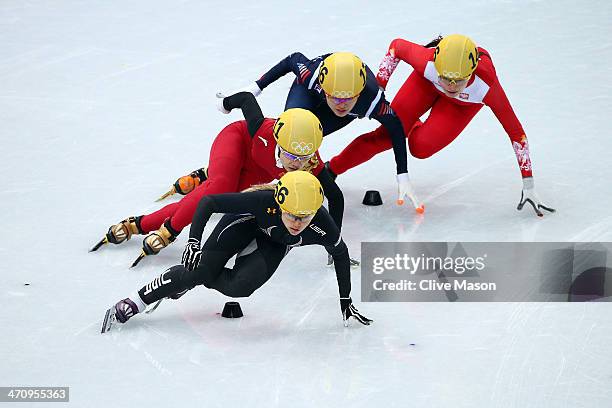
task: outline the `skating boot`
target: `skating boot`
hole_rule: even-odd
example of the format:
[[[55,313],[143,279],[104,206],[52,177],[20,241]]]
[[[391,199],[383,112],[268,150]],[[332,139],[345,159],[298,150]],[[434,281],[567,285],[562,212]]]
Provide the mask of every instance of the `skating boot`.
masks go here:
[[[110,330],[115,322],[125,323],[132,317],[139,312],[138,307],[131,299],[127,298],[118,302],[112,307],[107,310],[106,313],[101,330],[101,333],[104,333]]]
[[[106,234],[101,241],[100,241],[88,252],[96,251],[103,245],[108,243],[119,244],[129,240],[133,234],[143,234],[140,224],[142,216],[130,217],[121,221],[117,224],[111,226]]]
[[[208,179],[208,171],[206,166],[197,170],[195,170],[188,175],[183,176],[176,180],[171,189],[155,201],[158,202],[176,193],[183,195],[185,195],[192,191],[198,186]]]
[[[174,241],[180,232],[173,229],[169,218],[164,223],[158,230],[151,233],[144,238],[143,243],[143,248],[141,253],[131,266],[132,267],[136,266],[146,255],[155,255],[172,242]]]

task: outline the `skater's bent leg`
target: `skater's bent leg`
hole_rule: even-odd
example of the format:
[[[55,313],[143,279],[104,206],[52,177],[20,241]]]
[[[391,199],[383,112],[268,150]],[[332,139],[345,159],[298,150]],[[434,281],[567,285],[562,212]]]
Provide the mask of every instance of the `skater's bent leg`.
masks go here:
[[[391,103],[391,107],[400,119],[404,128],[404,133],[408,136],[412,128],[419,118],[432,108],[434,104],[440,97],[432,83],[416,72],[413,72],[403,84]]]
[[[237,191],[238,184],[244,156],[245,144],[246,128],[234,123],[224,128],[217,136],[211,148],[208,169],[208,179],[189,193],[178,202],[170,204],[151,214],[143,216],[141,224],[144,234],[159,229],[167,218],[171,218],[171,227],[176,231],[180,232],[185,226],[189,225],[200,199],[205,195]]]
[[[211,148],[208,170],[208,179],[183,198],[171,219],[171,225],[174,230],[180,231],[190,224],[198,204],[203,196],[208,195],[232,192],[236,192],[239,184],[241,171],[249,146],[250,137],[245,127],[235,122],[222,130],[215,140]]]
[[[190,271],[182,265],[176,265],[166,270],[158,277],[140,289],[137,293],[144,304],[149,305],[159,300],[193,288],[200,283],[201,276],[197,270]]]
[[[434,105],[429,116],[422,125],[413,129],[408,140],[408,144],[410,152],[414,157],[422,159],[429,157],[441,150],[452,142],[465,128],[477,113],[481,109],[483,105],[478,104],[466,105],[459,105],[446,99],[440,98]]]
[[[256,235],[260,233],[259,227],[252,215],[238,215],[226,214],[221,218],[208,238],[204,243],[202,247],[202,253],[198,267],[193,271],[197,273],[196,284],[203,284],[208,287],[208,283],[216,281],[222,275],[227,271],[226,265],[232,256],[243,253],[251,253],[256,247],[256,245],[249,245],[255,241]]]
[[[429,110],[438,97],[434,87],[428,81],[413,72],[405,82],[390,105],[401,120],[406,137],[410,140],[411,131],[422,115]],[[360,136],[354,140],[338,155],[330,161],[330,168],[336,174],[340,174],[369,160],[377,154],[392,148],[391,138],[385,127],[381,126],[375,130]]]
[[[142,288],[139,292],[140,297],[147,305],[159,300],[192,288],[197,285],[220,275],[230,258],[247,246],[249,242],[253,240],[254,235],[258,228],[252,218],[238,215],[225,215],[217,224],[203,246],[200,265],[191,272],[181,265],[174,266],[163,273],[157,278]]]
[[[216,279],[205,282],[204,285],[212,289],[217,290],[227,296],[234,297],[247,297],[269,280],[275,272],[286,253],[286,246],[273,242],[266,238],[257,238],[238,255],[233,269],[225,268],[222,274],[218,275]]]
[[[159,210],[147,215],[144,215],[141,220],[141,228],[145,234],[155,230],[159,229],[165,220],[173,215],[178,207],[179,203],[172,203],[165,206]]]
[[[330,167],[333,172],[338,175],[369,160],[377,154],[392,148],[391,139],[387,131],[383,126],[379,126],[376,130],[359,136],[350,143],[341,153],[330,160]]]
[[[217,176],[212,176],[189,193],[176,204],[179,204],[170,220],[172,228],[176,231],[180,231],[190,224],[201,199],[206,195],[216,194],[230,192],[236,192],[237,188],[234,184],[237,184],[238,178],[234,179],[229,175],[222,174]]]

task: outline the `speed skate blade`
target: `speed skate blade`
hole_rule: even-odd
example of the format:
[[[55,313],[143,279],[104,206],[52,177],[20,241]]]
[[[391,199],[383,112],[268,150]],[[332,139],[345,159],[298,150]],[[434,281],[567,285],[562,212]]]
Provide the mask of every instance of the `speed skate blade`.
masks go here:
[[[176,192],[174,188],[174,186],[172,189],[165,193],[159,198],[154,202],[158,202],[163,200],[170,196],[172,196]]]
[[[153,307],[150,308],[145,311],[146,314],[150,314],[154,312],[158,307],[163,300],[162,298],[155,303]]]
[[[110,331],[113,325],[116,321],[116,319],[114,311],[114,306],[110,308],[106,311],[106,312],[102,326],[101,331],[102,334],[106,332]]]
[[[138,256],[138,258],[132,263],[133,264],[129,267],[132,268],[138,265],[138,264],[146,255],[143,250],[143,252]]]
[[[89,250],[89,252],[92,252],[96,251],[102,246],[108,242],[106,235],[104,238],[99,241],[96,245]]]

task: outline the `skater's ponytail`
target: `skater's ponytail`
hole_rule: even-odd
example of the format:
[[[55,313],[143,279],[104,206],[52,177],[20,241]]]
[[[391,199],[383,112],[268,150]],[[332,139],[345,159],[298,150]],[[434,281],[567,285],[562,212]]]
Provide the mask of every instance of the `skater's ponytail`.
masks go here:
[[[267,190],[275,190],[277,184],[273,183],[265,183],[263,184],[257,184],[250,187],[240,192],[244,192],[242,193],[249,192]],[[312,174],[312,172],[317,166],[318,168],[319,162],[317,156],[314,156],[299,170],[308,172]]]
[[[267,183],[265,184],[259,184],[253,185],[250,187],[246,189],[241,191],[242,193],[258,191],[271,190],[275,190],[277,184],[273,183]]]

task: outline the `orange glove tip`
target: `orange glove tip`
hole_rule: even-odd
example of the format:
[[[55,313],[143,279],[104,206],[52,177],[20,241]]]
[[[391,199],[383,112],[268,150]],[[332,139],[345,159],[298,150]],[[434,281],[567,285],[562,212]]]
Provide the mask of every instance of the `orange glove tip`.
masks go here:
[[[424,205],[420,205],[422,206],[416,208],[415,211],[420,214],[423,214],[425,210]]]
[[[402,205],[404,204],[404,200],[400,199],[398,199],[397,202],[397,204],[401,206]]]

